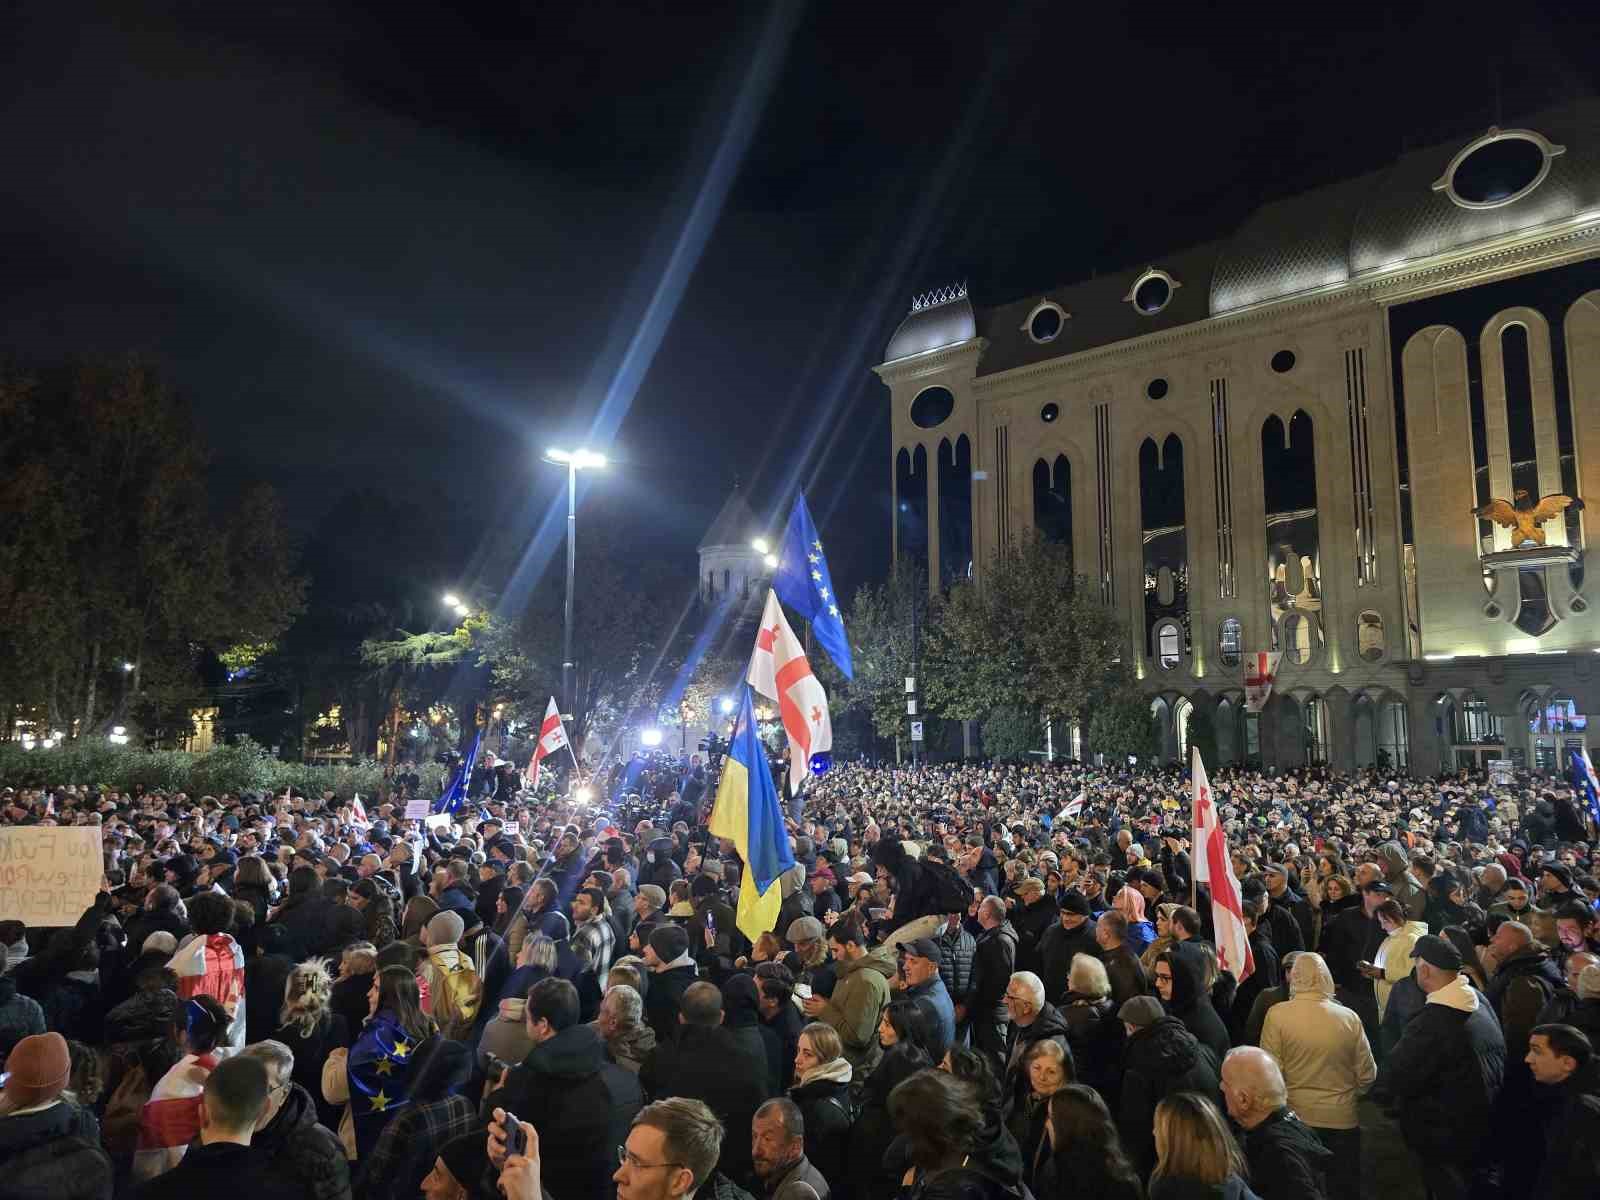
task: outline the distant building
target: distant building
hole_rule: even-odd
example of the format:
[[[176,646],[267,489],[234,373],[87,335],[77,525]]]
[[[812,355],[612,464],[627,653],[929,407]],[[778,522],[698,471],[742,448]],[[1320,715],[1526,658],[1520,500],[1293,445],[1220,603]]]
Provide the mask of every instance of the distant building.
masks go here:
[[[771,572],[764,567],[762,554],[753,548],[753,541],[766,535],[766,531],[744,498],[740,485],[736,479],[732,492],[702,539],[698,549],[701,600],[707,603],[721,602],[731,598],[740,604],[755,595],[764,601],[766,588]]]
[[[930,589],[982,568],[998,546],[1033,529],[1071,546],[1080,575],[1129,625],[1133,670],[1162,723],[1167,759],[1185,754],[1190,715],[1211,712],[1223,761],[1405,766],[1418,775],[1503,757],[1541,768],[1561,768],[1600,709],[1600,572],[1585,573],[1586,528],[1600,518],[1600,106],[1588,101],[1405,155],[1387,168],[1260,208],[1229,236],[1113,274],[976,309],[962,286],[918,299],[876,366],[892,404],[895,554],[926,562]],[[1520,530],[1475,517],[1472,510],[1525,493],[1524,507],[1554,493],[1584,499]],[[1243,711],[1243,670],[1255,651],[1283,651],[1276,691],[1260,715]]]

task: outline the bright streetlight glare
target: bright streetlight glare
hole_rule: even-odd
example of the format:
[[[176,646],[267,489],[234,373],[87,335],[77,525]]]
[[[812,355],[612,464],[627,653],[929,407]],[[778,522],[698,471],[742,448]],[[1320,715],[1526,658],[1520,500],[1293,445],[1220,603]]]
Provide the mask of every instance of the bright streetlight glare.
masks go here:
[[[461,607],[462,603],[458,596],[452,593],[446,593],[442,598],[443,605],[448,608],[455,609]]]
[[[125,661],[122,664],[122,669],[126,672],[132,672],[135,668],[135,664],[131,662]]]
[[[606,455],[584,449],[569,451],[553,447],[547,449],[544,456],[546,460],[557,464],[569,466],[575,470],[590,469],[604,469],[608,462]]]
[[[578,788],[575,795],[578,802],[586,804],[592,801],[594,797],[593,789],[586,785]]]
[[[735,706],[734,701],[730,698],[723,698],[720,703],[721,711],[725,714],[733,713]]]
[[[764,565],[769,569],[776,569],[779,564],[778,558],[770,553],[766,553],[763,559]]]
[[[640,735],[641,744],[646,747],[655,747],[661,744],[663,736],[661,730],[654,728],[650,728],[642,731]]]
[[[758,553],[764,556],[771,557],[771,549],[769,544],[763,537],[752,540],[751,547]]]

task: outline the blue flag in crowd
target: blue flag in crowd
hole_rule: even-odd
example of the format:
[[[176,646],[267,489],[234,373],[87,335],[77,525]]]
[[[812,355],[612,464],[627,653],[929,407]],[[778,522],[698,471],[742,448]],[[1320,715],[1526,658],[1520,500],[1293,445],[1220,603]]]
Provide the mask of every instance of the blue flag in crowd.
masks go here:
[[[1569,768],[1572,786],[1575,794],[1583,799],[1590,814],[1600,827],[1600,781],[1585,751],[1580,751],[1569,756]]]
[[[451,779],[449,784],[434,807],[434,813],[454,813],[465,801],[470,787],[472,774],[476,766],[482,739],[481,729],[477,734],[469,753]]]
[[[773,587],[779,599],[811,624],[812,634],[847,679],[853,678],[853,664],[839,604],[821,542],[802,493],[797,496],[782,542],[776,551],[779,562],[773,577]]]

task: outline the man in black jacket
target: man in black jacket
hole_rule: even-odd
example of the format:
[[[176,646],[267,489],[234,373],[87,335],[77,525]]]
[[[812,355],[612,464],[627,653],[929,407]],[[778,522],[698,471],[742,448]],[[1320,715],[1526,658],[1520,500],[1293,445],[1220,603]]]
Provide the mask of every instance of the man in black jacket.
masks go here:
[[[755,1112],[767,1098],[768,1063],[748,1053],[729,1031],[722,1027],[722,994],[714,984],[703,981],[691,984],[682,997],[679,1036],[674,1040],[660,1043],[645,1056],[638,1078],[653,1102],[678,1096],[702,1101],[718,1116],[727,1130],[749,1130]],[[730,1135],[723,1142],[717,1168],[734,1181],[748,1178],[752,1169],[750,1137]],[[551,1195],[561,1195],[551,1183]]]
[[[1129,1036],[1124,1054],[1122,1085],[1118,1100],[1117,1123],[1123,1144],[1142,1176],[1148,1177],[1157,1160],[1153,1131],[1155,1110],[1160,1101],[1175,1091],[1193,1091],[1215,1100],[1220,1089],[1218,1065],[1212,1056],[1176,1018],[1165,1015],[1160,1002],[1151,996],[1137,996],[1121,1005],[1117,1014]]]
[[[1547,1024],[1536,1027],[1530,1036],[1527,1063],[1542,1091],[1559,1096],[1559,1106],[1545,1126],[1546,1147],[1543,1165],[1532,1195],[1568,1198],[1600,1194],[1600,1063],[1588,1038],[1571,1025]]]
[[[1062,1049],[1069,1079],[1076,1076],[1066,1020],[1056,1008],[1046,1000],[1043,983],[1035,973],[1023,971],[1012,974],[1004,995],[1005,1004],[1012,1020],[1004,1071],[1002,1078],[1001,1102],[1008,1117],[1025,1102],[1031,1084],[1025,1064],[1028,1055],[1035,1045],[1046,1040],[1056,1041]]]
[[[991,895],[979,904],[978,919],[982,931],[976,939],[971,985],[964,1002],[957,1010],[958,1023],[964,1019],[970,1022],[973,1046],[988,1056],[994,1069],[999,1070],[1005,1048],[1007,1013],[1004,999],[1016,959],[1017,935],[1007,920],[1004,903]]]
[[[1491,1113],[1502,1085],[1505,1068],[1505,1040],[1492,1011],[1461,973],[1462,960],[1451,943],[1435,935],[1420,937],[1413,948],[1418,983],[1428,998],[1383,1063],[1374,1090],[1396,1102],[1403,1138],[1420,1162],[1423,1178],[1435,1200],[1466,1200],[1492,1146]]]
[[[317,1122],[317,1109],[309,1092],[292,1081],[294,1054],[287,1045],[272,1039],[246,1046],[239,1056],[260,1060],[267,1072],[268,1094],[250,1146],[282,1181],[298,1189],[303,1200],[349,1200],[353,1191],[349,1163],[335,1133]]]
[[[544,1184],[554,1196],[614,1197],[615,1146],[622,1143],[644,1100],[638,1079],[628,1070],[607,1061],[605,1043],[593,1026],[579,1023],[579,1000],[576,988],[566,980],[547,978],[534,985],[528,995],[524,1018],[533,1047],[520,1065],[509,1070],[483,1104],[485,1114],[498,1107],[533,1125],[539,1134]]]
[[[1098,958],[1100,953],[1095,937],[1095,922],[1090,919],[1088,901],[1079,891],[1068,891],[1060,903],[1058,922],[1042,934],[1038,943],[1039,973],[1045,985],[1048,999],[1053,1003],[1060,1002],[1067,992],[1071,963],[1074,956],[1081,953]]]
[[[1286,1083],[1278,1063],[1267,1052],[1255,1047],[1241,1047],[1230,1050],[1222,1066],[1221,1085],[1228,1112],[1243,1132],[1241,1144],[1250,1168],[1251,1186],[1263,1200],[1322,1200],[1326,1197],[1325,1172],[1333,1156],[1309,1127],[1288,1108]]]

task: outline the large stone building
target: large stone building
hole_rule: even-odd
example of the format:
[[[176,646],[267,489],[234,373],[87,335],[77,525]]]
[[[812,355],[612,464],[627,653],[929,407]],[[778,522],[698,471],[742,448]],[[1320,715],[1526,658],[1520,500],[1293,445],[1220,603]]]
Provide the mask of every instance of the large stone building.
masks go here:
[[[1211,712],[1223,761],[1405,766],[1418,775],[1499,758],[1559,769],[1600,707],[1600,581],[1585,572],[1586,533],[1600,518],[1600,106],[1586,102],[1412,153],[1377,172],[1265,206],[1220,241],[990,308],[974,308],[963,286],[918,299],[876,369],[891,394],[896,554],[926,560],[930,589],[982,570],[998,546],[1033,529],[1070,544],[1081,577],[1128,622],[1133,670],[1163,725],[1167,757],[1181,755],[1193,712]],[[1472,515],[1495,498],[1526,505],[1555,494],[1589,499],[1513,529]],[[1256,651],[1283,651],[1275,693],[1260,715],[1243,711],[1243,670]]]

